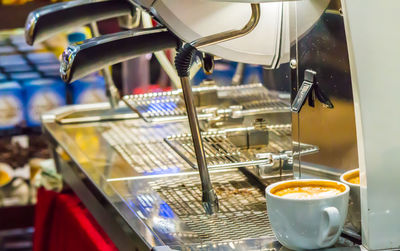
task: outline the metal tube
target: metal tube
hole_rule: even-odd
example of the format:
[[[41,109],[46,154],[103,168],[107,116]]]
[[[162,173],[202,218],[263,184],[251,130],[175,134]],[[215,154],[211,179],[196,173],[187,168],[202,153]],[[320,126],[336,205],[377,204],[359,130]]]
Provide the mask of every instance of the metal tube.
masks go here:
[[[120,99],[120,96],[118,91],[112,78],[112,74],[109,67],[106,67],[101,70],[102,75],[104,76],[106,88],[106,94],[108,98],[110,105],[112,109],[116,108]],[[98,30],[97,22],[93,22],[89,24],[91,29],[92,35],[93,37],[97,37],[101,35],[100,34]]]
[[[219,208],[218,199],[212,185],[208,171],[200,129],[195,105],[194,102],[189,76],[185,77],[181,77],[181,82],[190,128],[200,176],[202,187],[202,200],[203,206],[207,214],[212,214],[218,211]],[[260,17],[260,4],[251,4],[252,14],[250,19],[246,25],[240,30],[233,30],[220,33],[197,39],[190,44],[195,48],[199,48],[241,37],[251,32],[255,28],[259,21]]]
[[[200,176],[201,180],[203,197],[203,206],[207,214],[212,214],[218,211],[218,199],[213,189],[208,170],[204,151],[203,142],[201,136],[197,114],[196,108],[194,102],[192,91],[190,83],[189,77],[181,77],[181,83],[187,112],[190,126],[193,143],[197,161]]]
[[[251,8],[252,12],[250,20],[248,22],[242,29],[238,30],[232,30],[223,32],[200,38],[190,43],[193,47],[199,48],[212,45],[223,42],[241,37],[248,34],[249,33],[255,28],[258,23],[260,19],[260,4],[256,3],[258,4],[251,4]]]

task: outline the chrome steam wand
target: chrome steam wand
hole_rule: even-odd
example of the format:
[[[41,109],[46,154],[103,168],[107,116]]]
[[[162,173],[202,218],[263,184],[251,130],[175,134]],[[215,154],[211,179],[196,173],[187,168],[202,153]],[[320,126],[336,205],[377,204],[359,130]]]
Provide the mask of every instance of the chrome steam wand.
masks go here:
[[[190,64],[197,50],[195,49],[223,42],[244,36],[251,32],[255,28],[259,21],[260,17],[260,4],[256,4],[251,4],[251,17],[247,24],[240,30],[232,30],[200,38],[184,46],[178,53],[175,59],[175,63],[181,82],[190,128],[195,152],[202,186],[202,201],[206,214],[210,215],[216,213],[219,209],[218,199],[211,182],[209,174],[202,140],[199,125],[198,119],[189,77],[189,72]]]

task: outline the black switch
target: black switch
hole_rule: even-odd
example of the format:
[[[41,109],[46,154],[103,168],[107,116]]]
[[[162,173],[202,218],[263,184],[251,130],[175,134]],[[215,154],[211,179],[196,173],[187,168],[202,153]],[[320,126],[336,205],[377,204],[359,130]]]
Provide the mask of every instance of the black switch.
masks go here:
[[[305,70],[304,76],[304,80],[298,91],[296,96],[292,104],[292,109],[291,107],[292,112],[299,113],[305,102],[308,97],[308,102],[309,106],[314,107],[315,105],[315,97],[326,107],[331,109],[334,107],[332,103],[327,96],[323,92],[316,82],[315,78],[316,76],[316,72],[311,70]]]

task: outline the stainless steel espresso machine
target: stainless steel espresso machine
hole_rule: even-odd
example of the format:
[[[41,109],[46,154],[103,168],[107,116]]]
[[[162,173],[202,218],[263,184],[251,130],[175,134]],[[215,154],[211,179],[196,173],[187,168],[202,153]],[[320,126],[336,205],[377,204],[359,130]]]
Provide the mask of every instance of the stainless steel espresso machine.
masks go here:
[[[364,4],[335,0],[264,1],[158,0],[79,0],[55,4],[32,12],[27,21],[26,36],[29,43],[41,41],[56,33],[74,26],[90,24],[95,31],[97,21],[117,16],[128,30],[122,32],[96,37],[68,47],[63,54],[60,71],[63,79],[70,82],[111,65],[147,53],[173,48],[178,49],[175,64],[182,88],[167,92],[123,96],[119,102],[112,81],[108,79],[108,92],[110,103],[63,107],[42,116],[43,130],[51,145],[56,163],[67,185],[73,189],[120,250],[285,250],[277,241],[269,225],[264,188],[277,180],[310,177],[327,177],[336,180],[344,171],[360,167],[362,184],[362,234],[347,226],[335,247],[346,250],[394,248],[400,240],[392,237],[395,230],[385,225],[379,225],[390,238],[371,235],[375,230],[371,223],[380,217],[370,211],[380,212],[377,199],[368,188],[381,184],[362,151],[371,138],[365,139],[359,128],[369,129],[358,116],[364,107],[366,85],[354,84],[365,75],[357,72],[363,47],[355,47],[362,37],[356,11]],[[204,72],[211,73],[216,59],[223,58],[244,63],[260,64],[264,66],[264,83],[243,85],[221,86],[216,81],[205,81],[198,86],[191,86],[189,76],[191,65],[195,58],[201,59]],[[147,12],[159,23],[154,28],[140,28],[139,21],[142,12]],[[385,220],[394,218],[398,204],[389,205]],[[396,190],[396,182],[389,185]]]

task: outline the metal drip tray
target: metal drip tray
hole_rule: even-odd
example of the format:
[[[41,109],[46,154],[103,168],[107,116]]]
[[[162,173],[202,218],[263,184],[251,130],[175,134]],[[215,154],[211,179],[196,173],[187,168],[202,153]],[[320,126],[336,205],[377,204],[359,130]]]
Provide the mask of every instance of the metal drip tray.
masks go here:
[[[208,168],[225,168],[229,167],[233,168],[245,166],[262,165],[272,165],[273,160],[270,156],[264,157],[266,153],[278,153],[285,150],[289,150],[291,146],[279,145],[280,141],[276,142],[274,141],[269,144],[271,136],[278,139],[280,138],[281,142],[288,142],[287,134],[290,130],[291,125],[268,125],[261,128],[252,127],[244,128],[236,128],[217,131],[206,132],[202,133],[203,142]],[[191,133],[167,137],[165,141],[184,159],[194,168],[197,168],[196,156],[194,151]],[[279,137],[286,137],[284,141]]]
[[[215,134],[203,133],[202,135],[204,148],[207,160],[208,168],[227,167],[238,167],[243,166],[250,163],[252,160],[247,156],[237,147],[223,134]],[[183,158],[194,168],[197,168],[196,156],[194,150],[191,135],[186,133],[185,135],[173,136],[166,139],[166,142]],[[259,163],[265,164],[265,160]]]
[[[315,153],[319,151],[319,147],[314,145],[302,143],[297,142],[293,142],[293,145],[297,145],[296,149],[299,149],[293,152],[293,156],[306,155]]]
[[[215,109],[221,109],[225,112],[228,110],[233,117],[242,117],[248,115],[263,113],[267,113],[286,112],[290,111],[290,105],[289,100],[283,100],[269,93],[267,89],[260,84],[249,84],[251,85],[236,86],[218,87],[214,85],[208,86],[193,87],[193,93],[199,119],[207,119],[216,116]],[[186,119],[186,113],[185,104],[183,99],[182,90],[173,91],[124,96],[123,99],[126,104],[141,117],[148,122],[168,120],[173,120]]]
[[[128,106],[147,122],[150,122],[162,117],[162,118],[166,119],[171,118],[175,118],[175,119],[186,116],[186,112],[182,98],[179,91],[172,91],[170,92],[164,92],[154,93],[135,95],[124,96],[123,99]]]
[[[240,112],[244,115],[263,112],[268,113],[286,112],[290,111],[290,105],[286,102],[282,100],[276,99],[272,100],[266,100],[250,101],[242,103],[241,105],[244,109]]]
[[[133,122],[109,122],[105,123],[107,130],[103,131],[101,135],[106,141],[137,173],[142,175],[172,173],[184,171],[189,171],[193,168],[197,168],[196,156],[193,150],[191,134],[186,134],[189,130],[184,122],[170,122],[153,125],[140,120]],[[307,144],[294,142],[292,147],[290,135],[291,124],[287,125],[267,125],[265,130],[258,131],[247,128],[236,128],[202,133],[204,140],[204,145],[209,168],[233,168],[256,165],[271,166],[275,160],[292,154],[291,149],[295,148],[294,155],[303,154],[310,154],[318,151],[318,147]]]
[[[170,120],[186,119],[186,113],[185,104],[183,98],[182,89],[172,91],[151,93],[135,95],[128,95],[123,97],[124,102],[134,111],[147,122]],[[193,92],[196,106],[200,107],[214,106],[218,105],[217,100],[217,87],[213,85],[212,86],[198,87],[193,88]],[[199,109],[198,113],[199,119],[210,117]]]
[[[218,97],[222,99],[232,99],[238,102],[244,103],[247,102],[257,100],[265,100],[273,98],[271,94],[262,84],[258,83],[254,83],[256,84],[251,84],[235,86],[219,86],[218,89]]]
[[[191,169],[186,163],[182,161],[181,157],[164,142],[164,138],[171,134],[185,132],[186,128],[183,123],[165,123],[154,126],[139,120],[137,120],[132,124],[125,122],[110,122],[106,124],[109,129],[103,132],[102,136],[115,151],[120,154],[123,159],[138,173],[141,174],[172,173],[181,171]]]
[[[199,242],[203,244],[225,241],[231,241],[240,240],[248,238],[275,237],[271,229],[266,210],[266,201],[261,189],[260,189],[249,182],[246,176],[239,171],[223,174],[215,174],[211,176],[220,204],[220,210],[216,215],[210,216],[205,215],[201,200],[202,196],[201,189],[201,185],[198,176],[176,177],[165,180],[157,180],[149,183],[153,190],[157,192],[161,198],[185,224],[188,229],[183,232],[175,232],[173,235],[180,238],[185,238],[184,243],[194,243]]]

